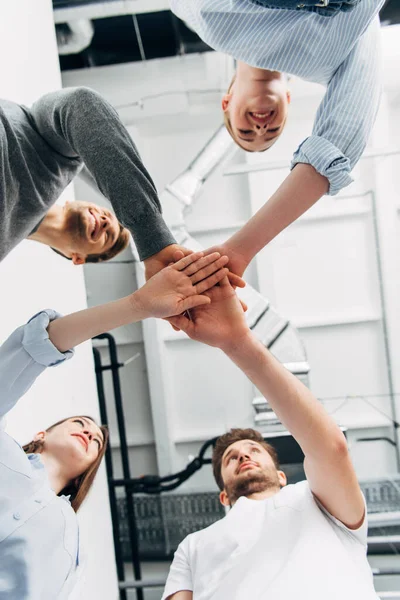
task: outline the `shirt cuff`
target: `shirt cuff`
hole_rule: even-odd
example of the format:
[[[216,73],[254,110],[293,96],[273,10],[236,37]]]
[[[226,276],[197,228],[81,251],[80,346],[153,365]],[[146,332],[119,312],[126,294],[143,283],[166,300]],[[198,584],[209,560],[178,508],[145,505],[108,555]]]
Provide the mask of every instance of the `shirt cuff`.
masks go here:
[[[24,348],[36,363],[40,364],[47,367],[54,366],[71,358],[75,351],[72,349],[62,353],[56,348],[50,340],[47,330],[49,323],[54,320],[62,316],[52,309],[46,309],[32,317],[24,327],[22,342]]]
[[[330,142],[324,138],[317,136],[309,136],[299,147],[292,158],[291,170],[299,163],[309,164],[315,168],[317,172],[326,177],[329,181],[329,189],[328,194],[332,196],[337,194],[341,189],[353,182],[353,179],[350,174],[351,170],[350,160],[336,147]]]
[[[146,259],[159,252],[169,245],[177,243],[160,213],[153,212],[144,216],[133,224],[126,225],[131,232],[141,261]]]

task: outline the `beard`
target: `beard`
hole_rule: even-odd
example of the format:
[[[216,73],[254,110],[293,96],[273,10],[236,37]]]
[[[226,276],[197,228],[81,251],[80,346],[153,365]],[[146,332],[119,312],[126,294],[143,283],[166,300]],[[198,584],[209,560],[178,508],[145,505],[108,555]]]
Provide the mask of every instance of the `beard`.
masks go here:
[[[84,209],[76,202],[77,206],[71,207],[69,208],[66,221],[66,228],[68,232],[71,236],[72,241],[76,243],[82,242],[87,240],[87,224],[84,218]]]
[[[245,472],[244,477],[239,474],[233,481],[225,484],[225,491],[232,506],[241,496],[249,496],[256,493],[264,492],[268,490],[274,490],[279,491],[280,487],[280,484],[277,471],[266,472],[265,471],[257,472]]]

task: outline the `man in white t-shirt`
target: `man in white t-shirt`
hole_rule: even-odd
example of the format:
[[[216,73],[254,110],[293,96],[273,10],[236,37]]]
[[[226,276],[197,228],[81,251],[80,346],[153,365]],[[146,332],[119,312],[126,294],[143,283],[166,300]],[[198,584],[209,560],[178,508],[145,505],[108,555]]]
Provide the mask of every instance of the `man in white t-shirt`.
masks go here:
[[[228,281],[224,280],[221,285],[207,292],[213,303],[191,311],[191,321],[182,315],[171,319],[174,326],[186,332],[191,338],[219,348],[244,372],[266,398],[277,415],[300,445],[305,455],[304,466],[307,480],[288,486],[285,475],[280,469],[275,451],[252,429],[235,429],[218,438],[213,455],[213,468],[222,504],[231,507],[226,517],[207,528],[186,537],[176,551],[163,595],[164,600],[378,600],[366,556],[367,528],[365,502],[356,477],[343,434],[308,388],[282,366],[256,338],[248,328],[239,302]]]

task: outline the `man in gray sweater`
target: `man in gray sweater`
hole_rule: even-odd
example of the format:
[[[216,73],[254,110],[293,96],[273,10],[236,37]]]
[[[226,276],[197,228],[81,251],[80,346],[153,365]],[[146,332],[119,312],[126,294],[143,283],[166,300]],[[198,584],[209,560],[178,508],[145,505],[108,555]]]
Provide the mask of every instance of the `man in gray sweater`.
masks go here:
[[[189,251],[178,246],[161,216],[161,207],[153,181],[144,166],[133,142],[114,109],[96,92],[87,88],[80,87],[66,89],[48,94],[40,98],[30,109],[5,100],[0,100],[0,261],[22,240],[28,238],[47,244],[75,263],[97,262],[111,258],[127,246],[129,239],[127,228],[134,238],[141,260],[145,261],[147,276],[151,275],[174,259],[174,253],[180,249],[186,255]],[[103,195],[110,201],[117,217],[101,207],[85,202],[71,202],[62,207],[54,204],[65,188],[85,164]]]

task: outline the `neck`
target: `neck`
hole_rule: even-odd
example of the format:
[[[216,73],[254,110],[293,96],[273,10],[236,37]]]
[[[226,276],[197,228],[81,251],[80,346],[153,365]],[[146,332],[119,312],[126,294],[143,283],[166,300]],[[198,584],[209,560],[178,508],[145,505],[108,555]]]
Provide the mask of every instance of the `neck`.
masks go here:
[[[28,239],[34,240],[49,246],[52,246],[58,249],[59,244],[64,235],[64,211],[62,206],[54,205],[49,210],[36,231],[29,236]]]
[[[279,487],[271,487],[267,489],[262,491],[250,493],[251,494],[246,494],[244,497],[251,500],[263,500],[271,497],[275,495],[279,492],[281,488]],[[239,498],[233,502],[229,505],[234,506],[237,501]]]
[[[236,79],[239,80],[255,81],[260,82],[260,81],[269,82],[273,80],[280,79],[284,77],[283,73],[276,71],[272,71],[255,67],[250,66],[243,62],[239,61],[237,63],[236,75]]]
[[[50,455],[45,451],[43,451],[40,456],[42,461],[44,464],[49,481],[51,487],[56,494],[58,494],[70,483],[73,478],[72,474],[66,472],[62,465],[55,457]]]
[[[281,488],[270,488],[270,489],[260,492],[255,492],[246,496],[248,499],[255,500],[261,500],[266,499],[273,496],[279,492]]]

